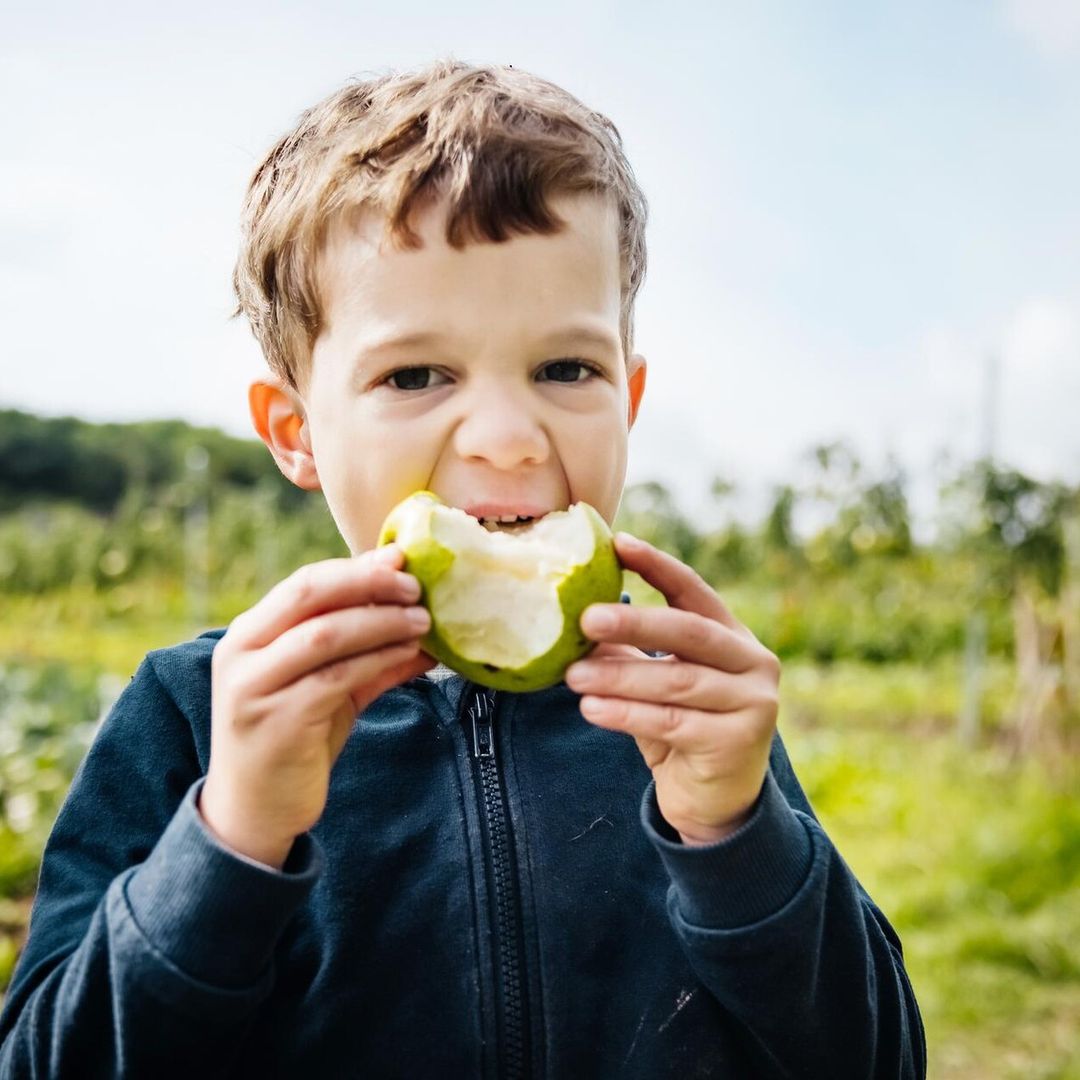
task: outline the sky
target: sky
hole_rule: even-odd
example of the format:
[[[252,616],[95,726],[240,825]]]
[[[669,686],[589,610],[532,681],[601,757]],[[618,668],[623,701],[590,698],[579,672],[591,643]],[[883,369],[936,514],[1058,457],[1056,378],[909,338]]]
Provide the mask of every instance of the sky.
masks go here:
[[[736,483],[739,513],[760,514],[775,484],[805,475],[810,447],[844,438],[874,470],[893,456],[911,475],[917,514],[929,515],[938,478],[992,446],[997,458],[1043,479],[1080,480],[1080,2],[1067,0],[737,3],[549,2],[515,9],[501,2],[381,4],[307,3],[45,3],[8,12],[0,52],[0,406],[106,421],[175,416],[247,436],[246,386],[264,367],[246,324],[230,318],[239,207],[248,178],[262,155],[303,110],[350,78],[445,58],[514,64],[556,81],[616,121],[650,205],[648,277],[638,302],[636,347],[650,362],[645,402],[631,437],[629,481],[660,480],[703,522],[719,513],[707,495],[714,476]]]

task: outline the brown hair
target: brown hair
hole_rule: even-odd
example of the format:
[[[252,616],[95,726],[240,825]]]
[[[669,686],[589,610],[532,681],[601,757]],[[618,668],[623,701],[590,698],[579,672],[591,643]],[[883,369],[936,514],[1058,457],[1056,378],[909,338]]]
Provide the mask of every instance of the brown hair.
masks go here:
[[[627,161],[616,126],[556,85],[511,67],[470,65],[449,59],[413,73],[399,73],[351,83],[302,114],[296,127],[273,147],[251,178],[243,207],[241,247],[233,278],[240,314],[245,314],[272,370],[297,388],[322,323],[316,284],[318,256],[331,223],[358,210],[374,210],[383,216],[390,239],[403,248],[420,246],[408,220],[421,199],[434,195],[448,199],[447,242],[459,249],[469,241],[501,242],[518,233],[554,233],[564,225],[548,204],[550,195],[589,192],[611,198],[617,208],[622,289],[621,334],[625,354],[631,353],[633,303],[644,276],[646,202]]]

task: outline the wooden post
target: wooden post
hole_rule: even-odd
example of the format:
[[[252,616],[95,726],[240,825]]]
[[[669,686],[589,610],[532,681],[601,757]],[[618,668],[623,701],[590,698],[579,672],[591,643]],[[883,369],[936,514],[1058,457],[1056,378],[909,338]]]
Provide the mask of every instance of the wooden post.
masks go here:
[[[963,696],[959,724],[959,733],[962,744],[969,748],[977,743],[981,726],[981,710],[984,672],[987,648],[987,620],[982,608],[974,610],[968,617],[965,635]],[[980,589],[980,602],[982,597]]]
[[[962,703],[958,729],[961,742],[970,749],[977,741],[981,730],[983,684],[987,658],[987,638],[988,634],[986,610],[987,567],[981,562],[977,569],[973,606],[966,623],[965,638]],[[996,453],[1000,375],[1000,360],[996,352],[986,356],[983,372],[982,449],[983,460],[988,465],[993,466]]]
[[[1062,678],[1064,691],[1067,727],[1071,736],[1080,732],[1080,512],[1062,522],[1065,544],[1065,567],[1060,596],[1062,644]]]

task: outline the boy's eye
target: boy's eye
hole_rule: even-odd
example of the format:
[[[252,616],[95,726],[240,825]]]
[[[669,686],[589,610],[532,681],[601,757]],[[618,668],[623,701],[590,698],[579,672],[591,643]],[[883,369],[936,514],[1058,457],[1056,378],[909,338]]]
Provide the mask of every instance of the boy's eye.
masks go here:
[[[566,382],[566,383],[583,381],[596,373],[596,369],[582,360],[570,359],[564,359],[549,363],[542,369],[546,374],[545,381]]]
[[[390,374],[385,380],[393,385],[395,389],[406,391],[426,389],[433,385],[432,377],[439,374],[432,367],[418,366],[398,370]]]

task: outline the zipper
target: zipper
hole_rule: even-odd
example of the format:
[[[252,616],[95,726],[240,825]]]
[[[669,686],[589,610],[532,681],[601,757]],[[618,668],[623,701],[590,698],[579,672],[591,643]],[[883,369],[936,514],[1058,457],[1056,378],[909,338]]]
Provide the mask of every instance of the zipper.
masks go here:
[[[464,714],[471,738],[473,773],[486,836],[488,883],[494,911],[494,940],[497,957],[500,1027],[502,1034],[498,1072],[500,1078],[524,1078],[528,1076],[525,1030],[525,1008],[522,969],[523,947],[518,892],[509,822],[496,752],[493,722],[495,714],[494,692],[474,684],[466,689]]]

